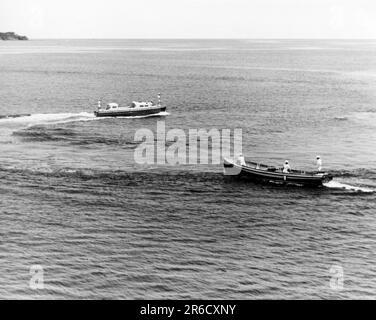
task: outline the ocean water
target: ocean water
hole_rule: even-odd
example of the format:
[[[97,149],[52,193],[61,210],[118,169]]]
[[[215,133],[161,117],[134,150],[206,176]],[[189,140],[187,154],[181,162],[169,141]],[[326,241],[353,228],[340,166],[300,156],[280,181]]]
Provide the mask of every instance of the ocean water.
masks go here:
[[[0,115],[26,113],[32,116],[0,120],[0,298],[97,299],[125,299],[206,298],[211,299],[376,298],[376,41],[324,40],[33,40],[26,42],[0,42]],[[257,161],[277,165],[288,159],[295,168],[314,169],[316,154],[323,156],[324,168],[334,173],[334,180],[322,188],[314,189],[261,185],[224,177],[219,164],[197,165],[138,165],[134,160],[136,130],[146,128],[156,132],[157,121],[164,121],[166,129],[243,129],[243,154]],[[96,119],[92,113],[98,99],[123,103],[141,99],[155,99],[159,91],[167,108],[168,116],[131,119]],[[32,289],[30,269],[37,265],[43,267],[44,289]],[[332,286],[334,268],[343,269],[343,287]]]

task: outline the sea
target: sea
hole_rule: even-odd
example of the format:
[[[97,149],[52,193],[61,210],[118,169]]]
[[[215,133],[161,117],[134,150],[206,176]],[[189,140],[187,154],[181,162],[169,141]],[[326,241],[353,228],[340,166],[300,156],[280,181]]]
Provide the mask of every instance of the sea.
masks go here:
[[[67,40],[0,41],[0,115],[31,114],[27,116],[0,119],[0,299],[375,299],[376,292],[376,40]],[[158,123],[169,129],[242,130],[242,153],[257,162],[280,166],[287,158],[294,169],[316,170],[316,155],[322,156],[324,169],[334,174],[333,180],[320,188],[259,184],[223,175],[221,163],[178,164],[138,163],[133,155],[141,143],[134,138],[139,129],[156,132]],[[126,104],[134,100],[156,100],[159,92],[167,109],[163,117],[97,118],[93,115],[98,100]]]

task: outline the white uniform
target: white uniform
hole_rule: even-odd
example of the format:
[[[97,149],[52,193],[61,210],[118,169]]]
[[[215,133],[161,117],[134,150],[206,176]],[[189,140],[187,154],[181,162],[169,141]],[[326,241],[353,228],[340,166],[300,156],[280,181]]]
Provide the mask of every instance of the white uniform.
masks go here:
[[[322,161],[320,157],[318,160],[317,158],[317,163],[318,171],[321,171],[322,169]]]
[[[289,173],[289,172],[291,169],[290,165],[287,163],[288,164],[285,163],[283,167],[283,173]]]
[[[246,164],[244,156],[240,155],[238,158],[238,163],[243,166],[247,165]]]

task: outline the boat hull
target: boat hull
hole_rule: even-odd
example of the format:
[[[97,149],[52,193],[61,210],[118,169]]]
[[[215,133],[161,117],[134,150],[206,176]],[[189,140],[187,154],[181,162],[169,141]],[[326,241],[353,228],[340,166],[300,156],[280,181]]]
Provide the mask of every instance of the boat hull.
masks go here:
[[[146,109],[146,108],[142,109],[142,108],[134,110],[125,110],[109,112],[103,111],[94,111],[95,116],[98,117],[126,117],[141,116],[156,115],[162,112],[166,111],[166,107],[157,107],[155,108],[150,108]]]
[[[224,160],[224,174],[228,176],[235,176],[252,180],[258,182],[279,184],[288,185],[296,185],[313,187],[317,187],[322,186],[322,184],[331,180],[332,180],[332,176],[327,173],[315,172],[317,173],[284,173],[274,168],[270,171],[267,169],[260,169],[251,167],[247,165],[245,166],[240,165],[228,160]]]

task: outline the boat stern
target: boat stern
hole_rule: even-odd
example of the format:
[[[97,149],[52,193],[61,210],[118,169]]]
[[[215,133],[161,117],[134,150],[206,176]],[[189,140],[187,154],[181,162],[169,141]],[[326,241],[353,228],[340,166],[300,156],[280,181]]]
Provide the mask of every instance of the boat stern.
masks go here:
[[[332,180],[333,179],[333,175],[329,173],[324,173],[322,177],[322,183],[326,183]]]
[[[232,160],[224,158],[223,161],[223,174],[229,176],[233,176],[238,175],[240,174],[242,169],[241,166],[238,165]]]

